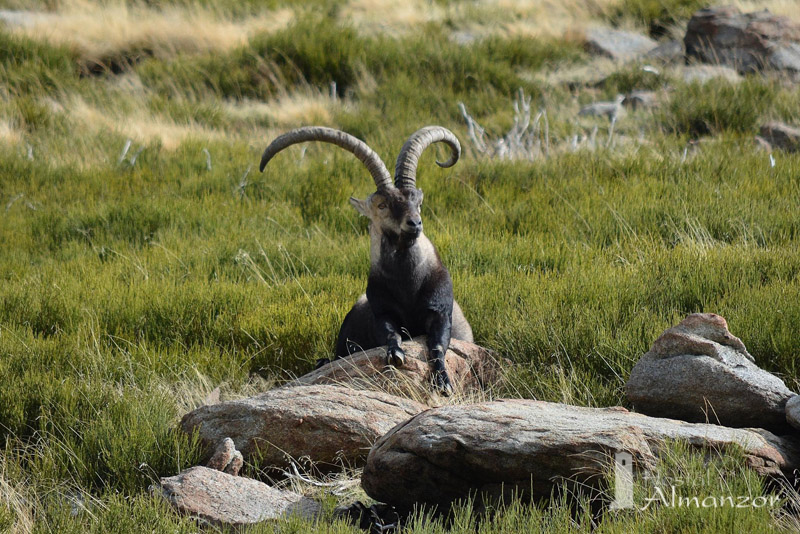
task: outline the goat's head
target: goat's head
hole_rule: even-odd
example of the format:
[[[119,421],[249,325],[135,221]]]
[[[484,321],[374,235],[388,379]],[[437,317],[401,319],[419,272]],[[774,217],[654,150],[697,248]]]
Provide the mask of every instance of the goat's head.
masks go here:
[[[266,149],[261,159],[260,170],[263,171],[266,165],[278,152],[291,145],[307,141],[321,141],[334,144],[349,151],[365,164],[371,174],[376,185],[376,191],[363,200],[350,198],[351,205],[361,214],[369,218],[373,227],[381,232],[404,237],[408,240],[416,239],[422,232],[422,222],[420,214],[423,194],[416,186],[416,171],[420,154],[430,145],[437,142],[445,142],[451,150],[451,157],[445,162],[436,162],[441,167],[451,167],[458,161],[461,149],[457,138],[447,129],[437,126],[428,126],[417,131],[405,143],[397,159],[394,182],[381,158],[366,144],[345,132],[325,127],[307,127],[293,130],[275,139]]]
[[[358,213],[369,218],[372,225],[382,233],[397,236],[402,235],[408,239],[415,239],[422,233],[422,222],[420,214],[423,195],[422,190],[415,188],[398,189],[393,187],[371,193],[364,201],[351,196],[350,202]]]

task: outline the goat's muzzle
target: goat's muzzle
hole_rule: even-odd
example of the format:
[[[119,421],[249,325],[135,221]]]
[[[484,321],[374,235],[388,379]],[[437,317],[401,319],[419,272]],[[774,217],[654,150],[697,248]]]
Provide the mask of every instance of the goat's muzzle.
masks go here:
[[[401,227],[402,232],[409,237],[417,238],[422,232],[422,220],[419,218],[409,218],[404,221]]]

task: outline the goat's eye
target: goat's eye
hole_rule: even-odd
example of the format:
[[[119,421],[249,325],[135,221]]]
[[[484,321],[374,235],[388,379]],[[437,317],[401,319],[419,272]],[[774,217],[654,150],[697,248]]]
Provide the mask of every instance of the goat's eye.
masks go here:
[[[385,202],[383,202],[378,205],[378,208],[382,210],[385,209],[386,209],[387,205]]]

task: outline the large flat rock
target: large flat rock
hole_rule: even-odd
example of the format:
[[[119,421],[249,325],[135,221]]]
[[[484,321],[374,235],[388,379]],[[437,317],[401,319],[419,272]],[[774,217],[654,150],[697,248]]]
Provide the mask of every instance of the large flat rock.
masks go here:
[[[590,53],[617,60],[631,60],[642,56],[657,47],[658,43],[652,39],[642,34],[602,27],[595,27],[586,31],[586,48]]]
[[[225,525],[242,526],[285,517],[295,514],[308,519],[315,517],[321,510],[321,506],[318,502],[293,492],[277,489],[255,480],[235,476],[210,468],[199,466],[185,470],[176,476],[160,479],[160,493],[178,512],[214,525]]]
[[[734,427],[757,427],[781,433],[788,431],[785,414],[785,402],[794,395],[779,378],[757,367],[741,340],[729,333],[725,319],[717,314],[691,314],[679,324],[665,331],[634,367],[626,386],[627,399],[637,411],[659,417],[668,417],[693,422],[712,422]]]
[[[379,347],[335,360],[287,384],[287,387],[320,384],[344,385],[358,389],[383,391],[432,403],[436,401],[431,384],[431,369],[426,357],[425,337],[401,343],[407,357],[403,368],[397,368],[387,365],[385,347]],[[500,375],[499,360],[488,350],[469,342],[452,339],[446,355],[446,367],[456,395],[472,394],[480,392],[496,383]]]
[[[743,73],[769,69],[796,73],[800,72],[800,26],[785,17],[777,16],[766,10],[749,13],[742,13],[734,6],[718,6],[700,10],[694,14],[689,22],[684,39],[687,57],[693,57],[708,63],[727,65]]]
[[[454,405],[429,410],[396,427],[376,443],[369,455],[362,477],[362,485],[370,497],[405,509],[419,503],[447,506],[454,500],[476,493],[497,496],[516,492],[524,496],[547,497],[560,481],[570,479],[590,489],[599,487],[602,473],[607,472],[614,453],[624,451],[631,454],[635,468],[649,471],[665,441],[679,441],[707,450],[720,450],[733,446],[742,448],[749,465],[763,475],[778,475],[797,466],[798,453],[789,442],[768,433],[649,417],[619,408],[589,408],[529,400],[501,400],[470,405]]]
[[[372,444],[397,424],[426,409],[425,405],[382,392],[362,390],[330,385],[315,385],[275,389],[254,397],[201,407],[184,416],[180,424],[181,429],[187,433],[198,432],[210,458],[212,451],[228,436],[247,460],[257,458],[260,466],[286,467],[290,458],[307,457],[321,468],[343,461],[353,466],[362,465]]]

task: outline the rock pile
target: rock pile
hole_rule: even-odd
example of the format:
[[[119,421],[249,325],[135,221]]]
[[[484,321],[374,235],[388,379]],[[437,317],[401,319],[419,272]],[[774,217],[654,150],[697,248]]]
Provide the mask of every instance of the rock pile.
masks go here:
[[[670,417],[693,422],[711,422],[734,427],[757,427],[779,432],[787,431],[785,408],[787,400],[794,395],[779,378],[759,368],[740,340],[729,332],[724,318],[716,314],[698,313],[689,316],[678,325],[665,331],[635,366],[626,385],[627,398],[638,412],[658,417]]]
[[[196,467],[161,481],[161,494],[181,512],[208,522],[242,525],[295,513],[312,518],[319,512],[319,504],[300,495],[234,476],[245,459],[258,458],[259,466],[285,468],[289,458],[309,457],[320,468],[343,461],[352,466],[364,465],[362,485],[369,496],[387,504],[368,508],[358,503],[340,509],[338,514],[362,525],[397,525],[396,510],[405,512],[422,503],[444,510],[455,500],[471,496],[494,499],[516,495],[539,499],[573,483],[583,491],[599,495],[616,454],[629,453],[636,474],[652,471],[666,443],[681,443],[709,453],[723,453],[732,448],[742,451],[748,466],[763,476],[783,476],[800,466],[800,448],[795,438],[773,434],[800,430],[800,397],[789,391],[780,379],[757,367],[742,341],[729,332],[725,319],[715,314],[693,314],[663,333],[635,366],[625,390],[637,414],[620,407],[590,408],[530,400],[501,400],[433,407],[375,389],[389,386],[394,392],[418,395],[421,389],[429,387],[423,344],[405,343],[408,368],[387,371],[381,348],[334,362],[289,384],[256,397],[201,407],[183,417],[182,430],[199,434],[214,468]],[[447,366],[462,391],[476,391],[499,377],[498,362],[489,352],[471,344],[454,342]]]

